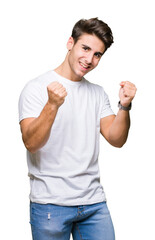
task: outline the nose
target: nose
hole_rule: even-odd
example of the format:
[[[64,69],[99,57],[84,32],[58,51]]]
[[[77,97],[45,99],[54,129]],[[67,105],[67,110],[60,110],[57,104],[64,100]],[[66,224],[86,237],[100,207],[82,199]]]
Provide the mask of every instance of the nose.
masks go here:
[[[87,55],[86,59],[86,63],[90,65],[92,63],[93,59],[93,54],[89,52]]]

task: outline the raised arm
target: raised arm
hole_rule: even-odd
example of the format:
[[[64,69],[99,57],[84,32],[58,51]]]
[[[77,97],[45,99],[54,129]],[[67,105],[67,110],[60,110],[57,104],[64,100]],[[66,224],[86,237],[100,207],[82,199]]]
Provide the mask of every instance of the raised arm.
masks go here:
[[[126,111],[120,108],[116,116],[112,115],[101,119],[100,124],[100,129],[101,133],[110,144],[116,147],[122,147],[125,143],[127,139],[130,126],[130,118],[129,111]],[[129,82],[121,82],[121,86],[119,94],[120,100],[121,105],[126,108],[129,106],[134,97],[136,93],[136,89],[135,85]]]
[[[59,108],[64,102],[67,95],[66,89],[63,86],[63,85],[57,82],[53,82],[47,87],[48,95],[48,100],[46,104],[40,114],[38,118],[29,118],[23,119],[20,123],[23,141],[25,145],[25,146],[29,151],[33,153],[37,151],[39,149],[44,146],[47,141],[49,137],[51,128],[55,119],[57,112]]]

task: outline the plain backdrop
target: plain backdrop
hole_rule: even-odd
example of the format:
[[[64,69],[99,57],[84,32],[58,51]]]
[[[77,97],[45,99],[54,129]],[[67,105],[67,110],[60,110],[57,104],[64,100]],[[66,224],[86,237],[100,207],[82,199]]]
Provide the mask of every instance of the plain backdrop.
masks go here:
[[[21,139],[21,135],[18,120],[18,100],[21,91],[28,81],[58,66],[64,59],[67,52],[66,43],[71,33],[72,28],[79,19],[97,17],[108,23],[114,34],[114,45],[106,52],[97,68],[85,77],[90,81],[102,85],[109,96],[112,108],[117,114],[119,83],[127,80],[133,82],[138,88],[131,112],[131,128],[127,143],[120,149],[112,147],[101,137],[99,159],[101,182],[106,193],[108,206],[110,210],[114,225],[117,240],[138,240],[155,239],[154,223],[155,209],[155,164],[155,146],[154,141],[155,129],[154,98],[155,92],[154,87],[155,75],[154,71],[155,47],[155,30],[154,26],[155,18],[153,1],[149,0],[113,0],[79,1],[68,0],[64,1],[40,0],[5,0],[0,3],[0,82],[0,110],[1,114],[0,121],[1,146],[0,201],[0,212],[1,224],[0,239],[31,240],[31,231],[29,221],[29,183],[25,149]]]

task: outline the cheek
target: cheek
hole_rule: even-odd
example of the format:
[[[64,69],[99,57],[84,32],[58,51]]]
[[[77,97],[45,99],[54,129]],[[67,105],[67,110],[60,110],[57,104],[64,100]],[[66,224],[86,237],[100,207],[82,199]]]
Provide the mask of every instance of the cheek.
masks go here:
[[[94,68],[95,67],[99,64],[100,59],[94,59],[93,64]]]
[[[70,58],[72,62],[73,63],[77,62],[80,56],[79,52],[77,51],[73,51],[72,53],[71,51]]]
[[[82,51],[82,50],[78,48],[76,49],[75,47],[74,51],[75,50],[73,54],[74,54],[76,60],[77,60],[87,57],[87,54]]]

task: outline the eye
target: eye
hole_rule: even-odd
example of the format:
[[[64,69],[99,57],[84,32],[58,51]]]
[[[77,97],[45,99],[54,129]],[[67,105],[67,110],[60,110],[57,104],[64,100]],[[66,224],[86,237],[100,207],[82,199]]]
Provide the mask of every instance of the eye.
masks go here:
[[[90,50],[89,49],[89,47],[85,46],[81,47],[86,51]]]
[[[98,58],[101,58],[102,55],[101,54],[97,52],[98,53],[93,54]]]
[[[90,50],[90,47],[86,45],[82,45],[82,49],[87,52]]]

